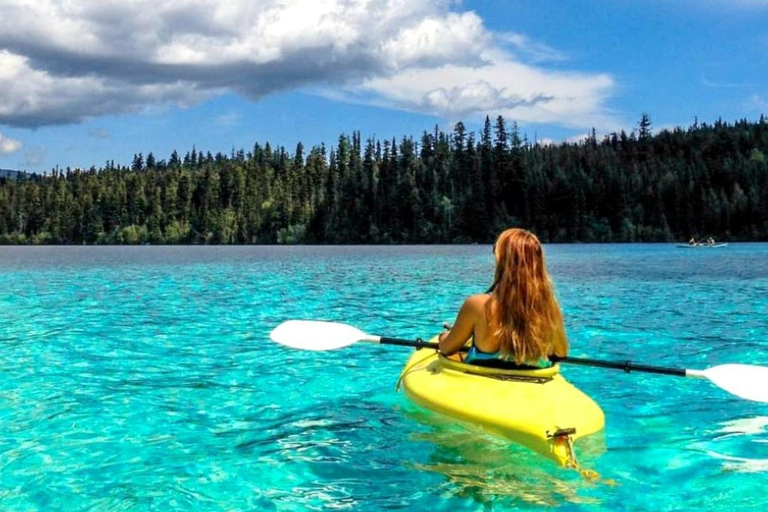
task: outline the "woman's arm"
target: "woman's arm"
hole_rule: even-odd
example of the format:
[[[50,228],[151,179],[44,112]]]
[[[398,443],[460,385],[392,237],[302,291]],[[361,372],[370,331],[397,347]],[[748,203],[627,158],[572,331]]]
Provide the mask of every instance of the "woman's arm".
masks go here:
[[[452,328],[448,331],[441,333],[439,337],[439,343],[440,351],[446,355],[451,355],[459,351],[465,344],[473,334],[474,324],[476,317],[476,301],[474,297],[466,299],[460,310]]]

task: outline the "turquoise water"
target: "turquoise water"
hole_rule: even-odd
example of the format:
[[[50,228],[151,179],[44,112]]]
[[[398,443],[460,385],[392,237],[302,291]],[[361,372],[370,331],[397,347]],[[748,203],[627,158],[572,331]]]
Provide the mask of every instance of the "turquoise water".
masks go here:
[[[601,481],[590,482],[524,450],[415,408],[394,386],[409,349],[363,346],[327,353],[291,351],[268,342],[268,332],[283,320],[296,318],[344,321],[372,333],[401,337],[428,337],[453,317],[464,296],[487,287],[493,264],[489,246],[403,247],[0,247],[0,510],[90,511],[509,510],[766,510],[768,496],[768,405],[739,400],[703,381],[576,367],[563,368],[566,377],[594,398],[606,411],[606,435],[582,449],[583,464],[601,473]],[[699,368],[732,361],[768,365],[768,244],[732,244],[724,250],[677,250],[671,245],[548,245],[548,261],[566,316],[573,355]]]

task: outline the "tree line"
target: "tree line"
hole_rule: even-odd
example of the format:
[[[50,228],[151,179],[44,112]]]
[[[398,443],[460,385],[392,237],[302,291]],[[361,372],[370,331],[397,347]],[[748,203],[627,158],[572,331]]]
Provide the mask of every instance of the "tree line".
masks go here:
[[[650,117],[644,113],[635,130],[611,134],[599,140],[594,131],[581,142],[548,145],[529,142],[500,115],[493,122],[487,118],[480,133],[469,131],[459,121],[450,134],[439,130],[397,140],[362,139],[359,132],[340,136],[335,147],[315,146],[307,151],[300,142],[291,154],[285,147],[256,143],[250,151],[234,151],[229,155],[191,150],[181,157],[175,150],[167,160],[137,153],[129,167],[109,162],[100,168],[55,170],[50,174],[0,178],[0,244],[128,244],[457,243],[490,242],[499,231],[511,225],[531,229],[545,242],[660,242],[712,236],[719,240],[768,240],[768,120],[706,123],[652,133]]]

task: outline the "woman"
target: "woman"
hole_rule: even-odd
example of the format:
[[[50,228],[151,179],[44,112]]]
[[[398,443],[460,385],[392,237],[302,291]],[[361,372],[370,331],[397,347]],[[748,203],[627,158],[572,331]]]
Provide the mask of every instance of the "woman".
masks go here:
[[[466,299],[452,328],[439,336],[440,351],[446,355],[456,354],[472,337],[472,345],[464,361],[470,363],[494,366],[503,361],[512,362],[516,365],[541,367],[550,365],[549,356],[565,357],[569,349],[562,316],[545,263],[542,247],[536,236],[529,231],[513,228],[502,232],[494,246],[496,265],[494,281],[488,293],[473,295]]]

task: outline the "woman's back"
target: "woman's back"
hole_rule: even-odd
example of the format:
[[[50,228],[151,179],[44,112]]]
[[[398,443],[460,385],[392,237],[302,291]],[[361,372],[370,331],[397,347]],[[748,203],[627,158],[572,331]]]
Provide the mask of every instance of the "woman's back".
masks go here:
[[[497,353],[500,348],[498,339],[494,339],[491,335],[490,330],[489,323],[485,313],[486,305],[491,298],[489,293],[473,295],[467,299],[471,304],[473,315],[472,332],[473,346],[483,353]]]
[[[488,293],[473,295],[466,299],[452,328],[440,336],[440,350],[447,354],[455,353],[472,337],[476,351],[487,354],[495,354],[499,359],[513,360],[518,364],[537,363],[551,355],[567,356],[568,346],[562,317],[544,261],[543,250],[537,238],[530,232],[519,229],[509,229],[502,233],[494,246],[496,265],[494,281]]]

